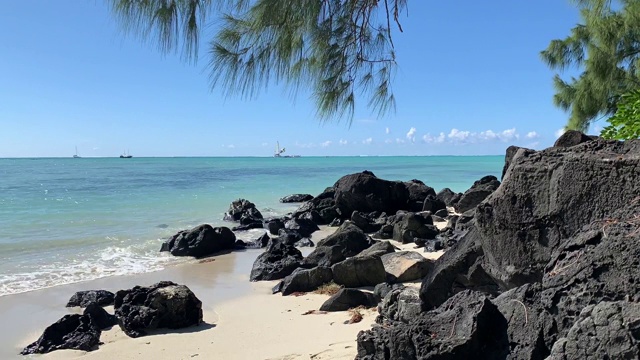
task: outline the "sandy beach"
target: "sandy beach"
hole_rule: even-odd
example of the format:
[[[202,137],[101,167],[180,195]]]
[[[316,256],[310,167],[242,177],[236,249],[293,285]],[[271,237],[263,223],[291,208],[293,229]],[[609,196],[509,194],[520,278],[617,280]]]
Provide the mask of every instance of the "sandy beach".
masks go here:
[[[344,312],[303,314],[318,309],[329,296],[310,293],[299,296],[272,295],[271,290],[276,281],[249,282],[249,274],[254,260],[262,250],[248,250],[222,255],[145,274],[105,278],[88,282],[61,286],[26,293],[0,297],[0,315],[3,319],[0,352],[1,359],[25,358],[17,354],[22,348],[39,337],[43,330],[62,316],[80,310],[64,307],[69,298],[75,291],[93,289],[116,291],[138,285],[149,285],[161,280],[168,280],[188,286],[203,303],[204,323],[199,326],[175,331],[160,332],[138,338],[129,338],[116,326],[102,333],[101,339],[103,343],[98,350],[91,352],[64,350],[31,357],[46,359],[134,359],[144,358],[165,359],[353,359],[356,353],[356,336],[359,331],[370,328],[377,314],[376,308],[361,311],[363,318],[359,323],[348,324],[351,314]],[[312,235],[315,242],[334,232],[335,228],[324,227]],[[415,248],[414,244],[402,244],[392,241],[399,249],[408,250]],[[442,252],[426,253],[419,249],[419,253],[429,258],[437,258]],[[311,252],[313,248],[304,248],[303,254]]]

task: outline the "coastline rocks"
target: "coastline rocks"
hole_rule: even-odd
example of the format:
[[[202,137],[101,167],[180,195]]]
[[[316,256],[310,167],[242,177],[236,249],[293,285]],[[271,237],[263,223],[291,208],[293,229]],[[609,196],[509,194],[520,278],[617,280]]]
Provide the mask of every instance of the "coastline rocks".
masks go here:
[[[636,359],[640,357],[639,339],[640,321],[640,304],[625,301],[611,302],[604,301],[594,305],[590,305],[584,308],[566,337],[560,339],[554,344],[548,360],[583,359],[593,360],[600,359]]]
[[[116,293],[114,309],[120,327],[129,337],[137,337],[145,335],[148,330],[160,328],[178,329],[198,325],[202,322],[202,303],[188,287],[168,281],[163,281],[148,287],[137,286],[127,290],[121,290]]]
[[[64,316],[56,322],[46,328],[39,339],[27,346],[21,351],[20,355],[39,354],[44,354],[55,350],[68,349],[87,351],[92,351],[97,349],[100,341],[101,330],[92,323],[91,317],[77,314],[72,314]]]
[[[426,185],[422,181],[415,179],[409,181],[404,183],[409,193],[408,207],[405,209],[412,211],[421,211],[423,208],[423,204],[426,198],[430,196],[435,197],[436,194],[434,189]]]
[[[284,222],[282,219],[278,218],[273,218],[275,219],[271,219],[264,222],[264,226],[268,231],[270,234],[274,235],[278,235],[279,230],[284,228],[285,227]]]
[[[376,306],[380,300],[376,295],[356,289],[342,288],[337,293],[332,296],[321,305],[320,311],[326,311],[330,312],[337,311],[345,311],[359,306],[372,307]]]
[[[587,135],[579,131],[573,130],[566,130],[555,142],[553,147],[572,147],[588,141],[593,141],[593,139]]]
[[[373,245],[356,255],[361,257],[364,256],[382,256],[386,254],[393,253],[397,250],[389,241],[376,241]]]
[[[256,259],[253,265],[250,276],[250,281],[273,280],[281,279],[292,273],[296,269],[301,266],[301,262],[303,257],[300,251],[291,244],[286,244],[277,239],[271,239],[264,253],[260,254]]]
[[[325,239],[318,241],[317,246],[336,246],[340,247],[344,256],[347,257],[354,256],[370,246],[371,244],[368,236],[358,227],[349,222],[345,222],[332,234],[326,237]]]
[[[394,213],[399,210],[403,209],[407,209],[410,197],[410,193],[405,184],[397,181],[390,181],[377,178],[371,171],[365,171],[364,172],[347,175],[339,179],[334,185],[335,193],[335,203],[343,215],[349,216],[355,211],[367,213],[375,211],[390,213]]]
[[[400,216],[396,215],[397,222],[395,222],[393,230],[393,239],[404,244],[413,242],[414,238],[433,239],[438,233],[437,228],[434,230],[432,217],[426,213],[405,213]]]
[[[235,234],[229,228],[223,227],[218,227],[214,228],[207,224],[203,224],[192,229],[181,231],[163,243],[160,252],[168,251],[175,256],[185,256],[204,257],[222,251],[234,249],[236,240]]]
[[[313,199],[314,198],[312,195],[308,194],[294,194],[286,196],[280,199],[281,204],[282,203],[296,203],[309,201]]]
[[[384,269],[387,274],[387,281],[390,283],[395,283],[411,281],[421,279],[428,274],[433,267],[433,262],[427,259],[418,253],[411,251],[403,251],[401,252],[395,252],[386,254],[381,256]]]
[[[333,278],[335,283],[348,287],[374,286],[380,283],[385,282],[386,278],[386,274],[384,266],[379,256],[356,256],[347,259],[332,266]]]
[[[380,230],[382,224],[376,222],[372,219],[370,215],[364,214],[358,211],[354,211],[352,214],[350,219],[352,223],[360,228],[363,232],[367,233],[371,233]]]
[[[318,246],[306,257],[301,261],[301,266],[305,268],[312,268],[318,266],[329,267],[346,259],[347,258],[343,255],[343,251],[342,247],[335,245],[337,246]]]
[[[262,214],[256,208],[255,204],[245,199],[239,199],[234,201],[230,205],[229,210],[224,214],[223,220],[227,221],[236,222],[241,222],[242,225],[246,225],[250,223],[259,222],[263,219]]]
[[[66,305],[66,307],[86,307],[90,304],[93,303],[99,306],[106,306],[113,305],[114,301],[115,294],[111,292],[104,290],[89,290],[85,291],[79,291],[74,294],[69,300]]]
[[[299,233],[303,237],[309,237],[316,231],[320,228],[312,221],[308,219],[304,218],[295,218],[285,222],[285,229],[289,230],[293,230]]]
[[[379,315],[376,319],[376,323],[381,324],[391,324],[394,322],[401,322],[406,324],[410,323],[413,319],[417,318],[422,311],[418,290],[418,288],[399,286],[392,289],[387,293],[378,307]]]
[[[452,206],[454,205],[454,201],[453,201],[457,194],[452,191],[452,190],[448,188],[444,188],[436,194],[436,198],[445,203],[446,206]]]
[[[296,292],[307,292],[312,291],[332,280],[332,273],[331,268],[320,266],[312,269],[297,269],[291,274],[285,277],[276,287],[274,292],[281,292],[283,296],[289,295]]]
[[[508,289],[532,282],[541,281],[553,252],[564,243],[565,239],[579,231],[586,225],[593,224],[602,228],[606,219],[625,221],[637,213],[640,203],[632,201],[640,195],[640,140],[631,140],[622,142],[597,139],[571,147],[558,147],[530,153],[520,150],[515,155],[500,187],[483,203],[476,208],[475,223],[480,235],[477,239],[486,255],[483,266],[492,277],[498,280],[503,289]]]
[[[378,296],[382,299],[384,299],[389,292],[394,289],[399,288],[404,288],[404,285],[400,284],[391,284],[387,282],[383,283],[381,283],[375,286],[373,292],[374,294]]]
[[[474,208],[483,201],[500,186],[500,183],[495,176],[489,175],[478,180],[463,194],[458,202],[454,206],[458,213],[463,213]]]
[[[464,291],[457,294],[437,309],[421,313],[408,324],[397,322],[388,327],[376,326],[370,330],[360,332],[357,337],[358,351],[356,359],[363,360],[401,359],[406,360],[431,359],[503,359],[507,356],[509,344],[506,335],[507,322],[502,315],[486,296],[472,291]]]
[[[101,330],[107,329],[117,324],[117,319],[115,315],[110,314],[106,311],[100,306],[94,303],[90,303],[92,304],[88,304],[82,314],[91,318],[91,321],[94,326]]]
[[[445,202],[439,199],[434,195],[429,195],[424,199],[423,204],[423,205],[420,210],[425,211],[430,211],[431,213],[435,213],[441,210],[445,210],[446,212],[446,206]]]

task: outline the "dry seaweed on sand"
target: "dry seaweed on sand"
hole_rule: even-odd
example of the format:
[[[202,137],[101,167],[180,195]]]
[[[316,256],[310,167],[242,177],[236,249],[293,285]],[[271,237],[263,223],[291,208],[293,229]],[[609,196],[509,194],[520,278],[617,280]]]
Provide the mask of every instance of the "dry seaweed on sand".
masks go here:
[[[332,296],[336,294],[342,287],[342,286],[337,284],[334,282],[330,282],[321,286],[317,289],[313,291],[313,293],[323,295],[327,295]]]

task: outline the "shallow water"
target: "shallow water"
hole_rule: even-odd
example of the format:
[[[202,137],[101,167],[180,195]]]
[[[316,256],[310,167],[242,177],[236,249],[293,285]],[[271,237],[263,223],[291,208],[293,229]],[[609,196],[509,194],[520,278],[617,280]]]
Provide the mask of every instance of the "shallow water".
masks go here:
[[[312,157],[279,159],[275,158],[112,158],[0,159],[0,296],[110,276],[150,272],[190,260],[182,258],[174,258],[158,251],[163,239],[179,231],[203,223],[232,226],[221,219],[230,202],[238,198],[245,198],[255,203],[264,216],[282,215],[295,209],[296,205],[279,203],[278,198],[293,193],[318,194],[345,174],[367,170],[373,171],[379,177],[392,180],[420,179],[437,190],[447,186],[456,191],[465,191],[476,179],[489,174],[499,176],[503,163],[502,156],[457,157],[441,156],[437,157]],[[262,229],[237,234],[239,238],[250,239],[258,236]]]

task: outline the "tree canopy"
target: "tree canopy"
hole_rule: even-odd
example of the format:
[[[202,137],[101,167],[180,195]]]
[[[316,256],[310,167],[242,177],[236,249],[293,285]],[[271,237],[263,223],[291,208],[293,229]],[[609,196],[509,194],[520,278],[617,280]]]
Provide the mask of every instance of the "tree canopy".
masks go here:
[[[215,34],[208,44],[210,78],[212,87],[219,87],[227,95],[238,95],[242,97],[254,97],[272,83],[285,85],[294,96],[301,89],[310,91],[315,101],[318,115],[324,120],[345,117],[352,118],[357,99],[365,97],[369,108],[382,115],[396,106],[391,87],[391,82],[396,62],[392,37],[392,31],[403,31],[399,19],[406,6],[405,0],[109,0],[114,13],[127,30],[146,40],[156,41],[163,53],[179,51],[186,60],[194,61],[198,59],[202,33],[206,26],[213,26]]]
[[[571,114],[566,127],[570,129],[586,131],[590,124],[600,117],[614,114],[619,100],[622,95],[640,87],[640,0],[574,0],[579,8],[583,23],[576,25],[565,39],[552,41],[546,50],[542,51],[541,56],[552,69],[561,70],[574,67],[582,71],[580,75],[564,81],[558,74],[554,78],[554,85],[556,92],[553,103]]]

